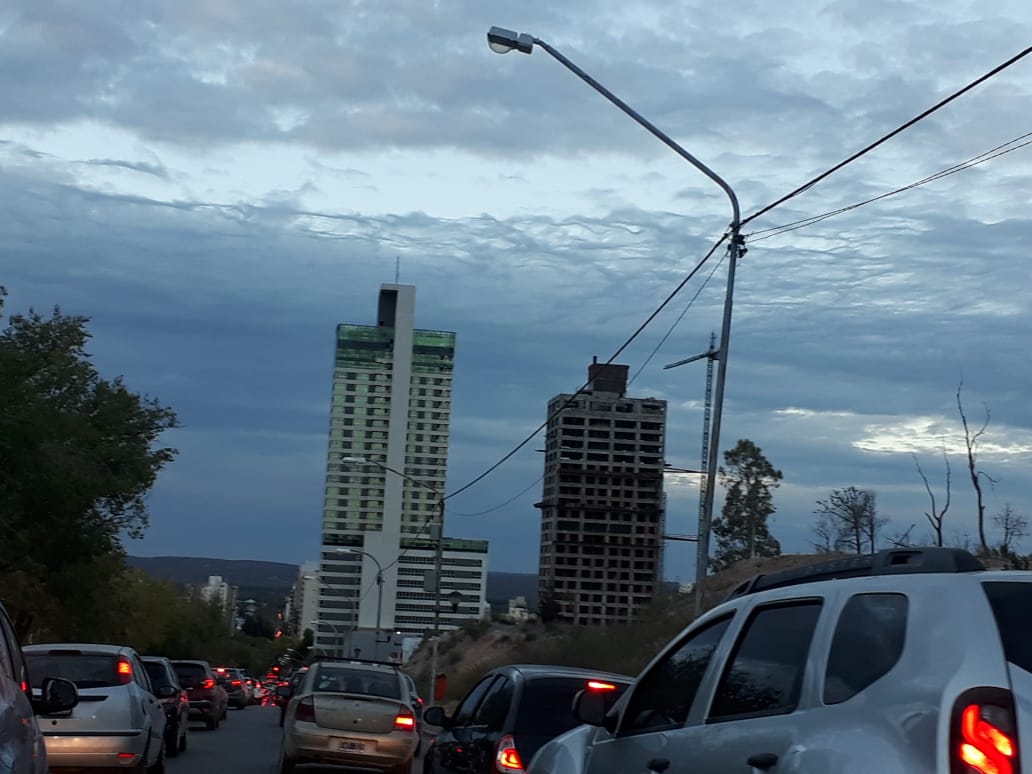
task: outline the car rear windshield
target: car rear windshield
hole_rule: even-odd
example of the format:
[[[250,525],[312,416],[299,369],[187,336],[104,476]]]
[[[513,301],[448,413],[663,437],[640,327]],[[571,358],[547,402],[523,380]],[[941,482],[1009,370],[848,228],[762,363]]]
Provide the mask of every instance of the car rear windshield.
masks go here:
[[[63,678],[71,681],[80,689],[109,687],[121,685],[117,669],[118,657],[110,654],[92,654],[77,652],[49,652],[45,653],[25,653],[32,687],[39,688],[46,677]]]
[[[181,682],[185,680],[196,685],[208,678],[207,671],[204,666],[200,664],[184,663],[173,663],[174,669]]]
[[[552,737],[556,736],[581,724],[574,714],[572,706],[575,695],[587,686],[588,680],[584,678],[545,678],[529,681],[525,684],[515,723],[514,733]],[[625,689],[624,685],[617,684],[617,689],[607,692],[614,702]]]
[[[394,673],[379,673],[372,670],[349,669],[345,667],[328,666],[322,665],[315,676],[313,690],[317,692],[340,692],[357,693],[393,699],[401,699],[400,682]]]
[[[999,581],[983,583],[983,587],[990,603],[998,628],[1007,661],[1027,671],[1032,672],[1032,619],[1029,615],[1029,611],[1032,607],[1032,583]]]

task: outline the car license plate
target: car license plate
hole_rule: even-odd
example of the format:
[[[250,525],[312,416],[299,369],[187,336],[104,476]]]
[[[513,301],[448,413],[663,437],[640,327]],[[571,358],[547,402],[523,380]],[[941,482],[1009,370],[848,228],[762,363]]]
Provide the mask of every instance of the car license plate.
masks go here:
[[[353,752],[364,752],[366,748],[365,741],[357,740],[342,739],[338,741],[338,749],[342,751]]]

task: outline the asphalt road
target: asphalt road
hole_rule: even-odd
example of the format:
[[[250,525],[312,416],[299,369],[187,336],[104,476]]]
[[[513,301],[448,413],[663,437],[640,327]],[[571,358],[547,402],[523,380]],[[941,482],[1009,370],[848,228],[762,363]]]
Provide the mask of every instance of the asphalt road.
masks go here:
[[[229,709],[227,719],[214,731],[208,731],[201,723],[191,723],[187,750],[174,758],[167,759],[166,766],[167,774],[280,774],[278,768],[282,729],[279,725],[279,709],[271,706],[250,706],[243,710]],[[331,767],[301,766],[298,770],[299,774],[340,773],[342,769]],[[422,760],[416,760],[411,771],[418,774],[422,771]]]

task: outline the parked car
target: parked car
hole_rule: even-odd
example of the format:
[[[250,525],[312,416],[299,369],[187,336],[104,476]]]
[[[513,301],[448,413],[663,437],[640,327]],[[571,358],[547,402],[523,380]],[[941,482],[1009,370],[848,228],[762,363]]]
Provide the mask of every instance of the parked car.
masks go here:
[[[44,676],[33,682],[13,625],[4,607],[0,603],[0,741],[0,769],[7,774],[45,774],[49,771],[45,741],[36,716],[62,716],[71,711],[78,702],[77,688],[67,679]],[[33,696],[32,684],[39,684],[39,699]]]
[[[171,662],[167,657],[143,657],[143,663],[151,682],[155,694],[160,700],[165,711],[166,719],[165,744],[166,756],[173,757],[186,750],[188,745],[189,709],[189,694],[181,685]]]
[[[450,716],[439,706],[428,708],[424,713],[425,723],[442,728],[429,745],[424,757],[423,774],[496,774],[500,772],[520,772],[546,742],[580,724],[573,711],[574,697],[585,691],[597,694],[601,700],[611,707],[633,681],[632,677],[600,671],[545,665],[509,665],[491,670],[470,690]]]
[[[188,691],[189,705],[189,720],[203,720],[209,730],[215,730],[227,715],[228,699],[225,689],[217,682],[214,671],[207,661],[197,660],[173,660],[172,664],[181,685]]]
[[[242,669],[217,666],[215,670],[216,678],[226,691],[229,704],[240,710],[245,709],[251,702],[251,695],[245,683],[245,678]]]
[[[53,768],[137,768],[160,771],[165,757],[165,713],[139,656],[132,648],[111,644],[79,643],[52,643],[23,647],[34,689],[44,687],[37,676],[60,676],[74,683],[78,692],[79,702],[69,713],[49,717],[43,731],[49,764]]]
[[[352,660],[321,660],[311,666],[290,698],[286,709],[280,767],[281,774],[292,774],[298,764],[337,765],[393,774],[409,774],[418,743],[414,702],[400,669],[394,664]],[[279,689],[284,695],[290,693],[290,685]]]
[[[284,724],[287,706],[289,702],[289,698],[296,692],[307,672],[309,667],[305,666],[300,668],[294,672],[285,680],[278,685],[275,692],[276,700],[280,708],[279,726],[283,726]]]
[[[692,774],[775,772],[798,774],[858,774],[872,772],[919,774],[1017,774],[1022,770],[1023,744],[1032,738],[1032,572],[986,571],[973,555],[955,548],[894,549],[756,577],[738,587],[725,602],[696,620],[647,666],[618,707],[608,710],[584,693],[575,706],[579,717],[587,724],[544,747],[528,769],[533,774],[598,774],[619,771],[691,770]]]

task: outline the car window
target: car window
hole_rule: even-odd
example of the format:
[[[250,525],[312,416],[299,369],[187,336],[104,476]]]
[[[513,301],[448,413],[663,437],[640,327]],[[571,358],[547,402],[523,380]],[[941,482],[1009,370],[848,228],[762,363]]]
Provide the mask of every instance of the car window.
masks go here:
[[[498,731],[502,730],[510,708],[515,690],[515,686],[512,680],[504,676],[500,676],[492,685],[473,715],[472,725],[485,727],[490,731]]]
[[[147,674],[150,678],[152,686],[155,690],[173,685],[171,678],[165,665],[161,662],[145,661],[144,666]]]
[[[318,692],[345,692],[397,699],[401,699],[401,687],[398,677],[392,673],[379,673],[373,670],[321,665],[317,670],[311,690]]]
[[[1032,621],[1029,616],[1029,611],[1032,607],[1032,583],[1000,581],[982,583],[983,589],[990,603],[1004,650],[1006,661],[1032,673]]]
[[[462,701],[453,716],[453,724],[457,726],[466,725],[472,720],[474,713],[480,702],[487,692],[490,686],[497,677],[494,675],[489,675],[480,681],[466,696]]]
[[[174,669],[181,683],[194,687],[200,687],[203,682],[208,678],[207,670],[202,664],[184,663],[173,663]]]
[[[820,599],[765,606],[753,612],[733,650],[715,694],[708,720],[716,721],[768,715],[785,714],[793,711],[797,705],[811,641],[821,609]]]
[[[536,736],[554,737],[581,724],[575,715],[573,709],[573,702],[576,695],[587,687],[588,680],[584,678],[571,678],[552,677],[529,680],[524,684],[512,733]],[[625,687],[619,684],[614,691],[607,692],[614,701]]]
[[[889,593],[870,593],[853,595],[843,608],[837,623],[829,653],[823,696],[824,704],[833,704],[846,701],[865,689],[890,671],[898,661],[904,649],[908,608],[907,598],[903,594]]]
[[[626,720],[623,733],[635,733],[683,725],[687,718],[701,683],[714,653],[724,636],[733,616],[728,616],[712,622],[702,629],[692,632],[683,643],[641,677],[635,686],[623,716]]]
[[[113,655],[97,654],[80,654],[38,653],[28,652],[27,658],[31,683],[34,688],[40,688],[44,677],[55,677],[68,679],[81,689],[118,686],[122,684],[118,674],[118,657]]]

